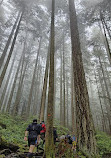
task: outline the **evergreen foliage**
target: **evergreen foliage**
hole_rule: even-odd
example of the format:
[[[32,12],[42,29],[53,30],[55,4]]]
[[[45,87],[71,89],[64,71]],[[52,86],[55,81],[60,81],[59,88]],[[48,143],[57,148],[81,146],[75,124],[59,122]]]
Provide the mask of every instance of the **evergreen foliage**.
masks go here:
[[[108,136],[106,133],[98,131],[96,135],[97,142],[97,146],[99,151],[99,154],[102,155],[105,153],[111,153],[111,136]]]

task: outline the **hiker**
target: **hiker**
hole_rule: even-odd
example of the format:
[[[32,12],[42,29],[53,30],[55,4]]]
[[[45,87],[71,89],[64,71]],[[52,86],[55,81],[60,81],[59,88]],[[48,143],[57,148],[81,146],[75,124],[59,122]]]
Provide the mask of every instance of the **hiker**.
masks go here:
[[[54,143],[55,144],[58,138],[57,132],[55,126],[53,127],[53,131]]]
[[[60,141],[66,140],[65,139],[66,137],[64,133],[63,133],[61,137],[60,135]]]
[[[72,140],[73,140],[72,145],[72,150],[75,151],[76,151],[76,149],[77,139],[75,135],[73,133]]]
[[[40,134],[41,128],[40,124],[37,124],[37,119],[34,119],[32,124],[30,124],[27,128],[25,132],[25,135],[24,140],[27,141],[27,137],[28,135],[28,139],[29,153],[27,154],[27,158],[32,158],[33,156],[33,151],[36,145],[36,143],[39,144],[40,142]]]
[[[45,122],[43,120],[40,124],[42,128],[41,132],[40,130],[41,139],[44,140],[45,138],[46,129]]]
[[[72,139],[70,135],[68,134],[66,135],[67,143],[72,144]]]
[[[46,129],[45,122],[43,121],[40,123],[41,127],[40,136],[43,141],[42,148],[45,142],[45,137]]]

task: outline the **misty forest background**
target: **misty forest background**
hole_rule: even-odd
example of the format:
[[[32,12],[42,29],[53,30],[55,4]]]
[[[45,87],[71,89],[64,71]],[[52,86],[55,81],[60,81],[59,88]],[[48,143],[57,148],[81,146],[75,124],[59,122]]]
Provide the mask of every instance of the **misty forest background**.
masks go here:
[[[45,120],[47,123],[47,130],[46,135],[48,136],[46,142],[46,156],[48,151],[53,151],[53,148],[47,150],[47,146],[50,148],[53,143],[49,137],[49,128],[52,132],[53,122],[54,119],[64,127],[75,133],[78,139],[78,144],[80,149],[86,149],[92,153],[96,153],[95,131],[100,131],[104,132],[108,135],[111,135],[111,0],[74,0],[54,0],[1,0],[0,5],[0,108],[1,114],[9,114],[12,116],[20,116],[23,120],[27,120],[31,116],[37,116],[40,121]]]

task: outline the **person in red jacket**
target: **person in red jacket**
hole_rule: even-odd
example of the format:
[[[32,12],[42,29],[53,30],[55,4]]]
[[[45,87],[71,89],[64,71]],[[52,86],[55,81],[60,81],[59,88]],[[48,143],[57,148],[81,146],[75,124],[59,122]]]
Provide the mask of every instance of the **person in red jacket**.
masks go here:
[[[45,141],[45,137],[46,129],[45,122],[43,121],[39,124],[41,124],[42,130],[40,132],[41,138],[43,141],[43,145]]]

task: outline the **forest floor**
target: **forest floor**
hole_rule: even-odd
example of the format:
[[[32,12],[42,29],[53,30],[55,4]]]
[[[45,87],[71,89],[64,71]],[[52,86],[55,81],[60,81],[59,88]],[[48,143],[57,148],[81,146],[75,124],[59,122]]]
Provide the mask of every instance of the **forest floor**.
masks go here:
[[[0,114],[0,158],[25,158],[28,151],[27,141],[26,143],[24,140],[24,132],[26,128],[32,121],[35,116],[34,117],[30,117],[26,122],[23,118],[16,116],[18,117],[13,117],[8,114]],[[57,142],[55,148],[56,158],[91,158],[89,157],[93,158],[93,157],[82,151],[79,151],[75,154],[73,154],[71,147],[69,144],[62,142],[63,143]],[[101,158],[99,157],[106,158],[110,158],[111,156],[111,137],[102,132],[97,132],[96,135],[98,151],[99,155],[94,157],[95,158]],[[64,133],[66,134],[70,132],[68,129],[61,126],[60,125],[57,121],[55,121],[55,125],[57,129],[58,136],[60,136]],[[34,154],[36,155],[33,157],[37,158],[41,158],[43,154],[43,152],[41,149],[42,143],[41,141],[39,152],[39,154]],[[35,152],[36,153],[36,149]]]

